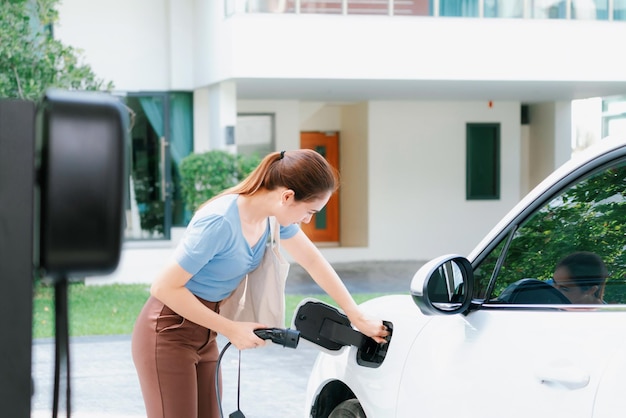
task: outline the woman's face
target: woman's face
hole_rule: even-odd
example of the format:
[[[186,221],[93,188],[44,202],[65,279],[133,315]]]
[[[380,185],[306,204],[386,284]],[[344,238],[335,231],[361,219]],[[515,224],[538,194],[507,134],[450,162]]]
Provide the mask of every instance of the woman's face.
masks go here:
[[[288,190],[283,193],[283,209],[281,213],[277,218],[280,224],[285,226],[296,223],[310,223],[312,216],[322,210],[327,203],[332,193],[330,192],[323,196],[322,198],[310,201],[296,201],[292,190]]]

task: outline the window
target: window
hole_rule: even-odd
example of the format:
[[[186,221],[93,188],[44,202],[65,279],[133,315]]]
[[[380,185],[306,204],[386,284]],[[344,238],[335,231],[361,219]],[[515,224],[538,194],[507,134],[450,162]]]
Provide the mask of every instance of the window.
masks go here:
[[[500,199],[500,124],[494,123],[471,123],[467,124],[466,137],[466,200],[494,199]]]
[[[183,226],[190,220],[193,211],[185,207],[181,189],[179,167],[183,159],[192,152],[193,140],[193,101],[192,94],[187,92],[170,92],[166,93],[130,93],[125,99],[126,106],[131,109],[134,117],[130,134],[129,166],[130,170],[129,189],[129,204],[126,221],[125,238],[130,239],[169,239],[171,225]]]
[[[511,18],[524,18],[524,0],[484,0],[484,17]]]
[[[242,155],[249,156],[257,155],[262,158],[275,150],[274,139],[274,114],[238,114],[237,119],[237,125],[235,131],[235,141],[237,148],[237,153]]]
[[[475,297],[484,297],[487,293],[487,282],[492,281],[490,292],[492,301],[507,301],[505,296],[522,281],[530,282],[535,286],[543,286],[550,292],[555,289],[556,266],[568,256],[582,252],[597,254],[606,268],[606,274],[590,266],[586,267],[586,272],[576,277],[570,283],[574,286],[596,287],[603,303],[616,304],[626,303],[626,237],[624,233],[626,214],[626,162],[622,161],[595,172],[572,185],[535,211],[509,235],[510,244],[505,237],[483,260],[476,270],[477,287]],[[549,298],[526,303],[559,303]],[[571,301],[573,303],[592,303]]]
[[[439,5],[440,8],[439,13],[440,16],[463,17],[479,17],[479,0],[440,0]]]
[[[614,97],[608,98],[602,100],[602,137],[613,135],[624,135],[626,132],[626,97],[622,96],[618,96]]]
[[[564,0],[546,0],[542,1],[533,2],[532,9],[532,17],[536,18],[563,19],[566,18],[566,6],[567,2]]]

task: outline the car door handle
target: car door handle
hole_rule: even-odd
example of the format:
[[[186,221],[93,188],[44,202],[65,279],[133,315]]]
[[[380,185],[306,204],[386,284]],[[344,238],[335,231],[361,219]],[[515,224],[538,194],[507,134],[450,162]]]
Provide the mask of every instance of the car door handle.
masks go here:
[[[571,390],[579,389],[587,386],[590,380],[590,375],[586,372],[578,367],[574,366],[549,366],[544,370],[537,373],[536,376],[540,383],[550,387],[562,387]]]

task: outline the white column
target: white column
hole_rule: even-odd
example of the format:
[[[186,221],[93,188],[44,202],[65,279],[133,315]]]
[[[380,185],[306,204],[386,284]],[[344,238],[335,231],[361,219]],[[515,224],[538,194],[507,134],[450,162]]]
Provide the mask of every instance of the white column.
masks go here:
[[[199,88],[194,90],[194,97],[193,101],[194,107],[193,113],[194,117],[194,152],[199,153],[215,149],[226,149],[232,152],[236,151],[236,145],[227,145],[226,131],[228,126],[236,126],[237,113],[236,92],[236,84],[233,82],[224,82],[210,86]]]
[[[208,115],[209,119],[209,149],[227,149],[234,152],[236,149],[235,145],[227,144],[227,127],[235,127],[237,115],[236,92],[236,83],[230,82],[224,82],[210,86],[208,90],[209,94],[209,111]]]
[[[556,168],[569,160],[572,155],[572,108],[571,101],[554,102],[554,139],[554,167]]]
[[[209,139],[209,126],[210,122],[209,117],[209,87],[194,89],[193,98],[193,152],[200,153],[210,150]]]
[[[529,186],[533,187],[536,185],[558,167],[571,158],[571,102],[548,102],[529,105],[529,137],[528,145],[529,157],[528,166]]]
[[[168,32],[168,42],[167,49],[169,54],[168,58],[169,64],[169,88],[172,90],[189,90],[193,85],[193,67],[191,64],[193,61],[193,24],[190,24],[194,18],[193,4],[192,0],[169,0],[167,6]]]

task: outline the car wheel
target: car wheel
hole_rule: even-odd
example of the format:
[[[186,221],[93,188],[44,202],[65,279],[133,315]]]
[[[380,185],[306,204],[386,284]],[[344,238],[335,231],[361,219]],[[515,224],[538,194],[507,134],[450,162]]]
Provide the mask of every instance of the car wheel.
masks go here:
[[[331,413],[327,418],[367,418],[358,400],[356,399],[349,399],[339,404]]]

